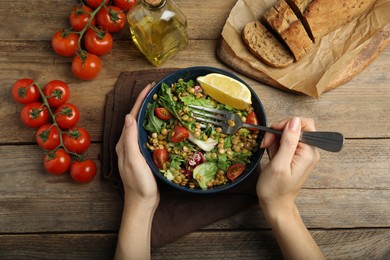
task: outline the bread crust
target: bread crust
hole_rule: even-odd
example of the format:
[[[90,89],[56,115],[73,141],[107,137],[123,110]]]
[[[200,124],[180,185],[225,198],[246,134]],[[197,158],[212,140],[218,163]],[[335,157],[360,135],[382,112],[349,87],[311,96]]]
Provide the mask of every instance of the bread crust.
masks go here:
[[[294,62],[294,59],[292,55],[286,47],[265,27],[258,21],[254,21],[247,24],[244,29],[242,33],[242,38],[247,47],[250,52],[262,61],[267,64],[273,67],[278,68],[282,68],[286,67]]]
[[[311,49],[313,44],[310,38],[301,22],[290,7],[285,0],[279,0],[273,7],[269,8],[263,16],[265,20],[275,32],[279,34],[281,38],[286,44],[289,48],[297,61],[306,55]]]
[[[316,41],[320,39],[324,36],[334,31],[338,28],[344,25],[363,13],[365,11],[376,1],[374,0],[313,0],[307,8],[304,14],[305,18],[310,26],[313,36]]]

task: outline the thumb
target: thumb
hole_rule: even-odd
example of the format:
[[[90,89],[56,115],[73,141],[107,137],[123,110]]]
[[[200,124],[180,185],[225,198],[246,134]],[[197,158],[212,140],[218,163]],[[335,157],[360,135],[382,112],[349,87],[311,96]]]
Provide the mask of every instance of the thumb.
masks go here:
[[[138,136],[137,123],[134,117],[130,114],[127,114],[125,118],[124,131],[123,129],[124,141],[124,145],[125,151],[127,151],[128,155],[132,156],[136,156],[140,152],[138,144]]]
[[[296,150],[299,141],[301,129],[301,121],[299,117],[292,117],[288,122],[286,126],[283,131],[280,141],[280,145],[278,151],[275,155],[273,159],[274,162],[281,165],[286,164],[287,161],[289,166],[290,165]]]

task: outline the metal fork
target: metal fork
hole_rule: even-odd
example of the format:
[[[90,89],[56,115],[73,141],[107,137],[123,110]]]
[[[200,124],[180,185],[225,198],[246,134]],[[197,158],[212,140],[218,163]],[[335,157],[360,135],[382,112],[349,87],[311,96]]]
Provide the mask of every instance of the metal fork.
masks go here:
[[[202,122],[211,124],[219,127],[223,130],[220,132],[227,134],[233,134],[241,128],[250,128],[281,135],[282,131],[271,128],[265,126],[249,124],[242,122],[241,118],[238,114],[225,111],[200,106],[190,105],[189,106],[192,110],[192,114],[195,119]],[[334,152],[340,152],[344,144],[344,138],[342,134],[337,132],[309,131],[302,131],[300,138],[300,142],[308,144],[322,149],[327,151]],[[201,125],[204,127],[207,125]]]

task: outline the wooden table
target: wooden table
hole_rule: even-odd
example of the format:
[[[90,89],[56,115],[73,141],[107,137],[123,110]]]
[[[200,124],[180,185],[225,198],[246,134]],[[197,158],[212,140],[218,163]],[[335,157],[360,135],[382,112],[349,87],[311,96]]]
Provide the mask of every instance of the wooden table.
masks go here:
[[[118,194],[108,183],[102,180],[100,171],[92,183],[85,185],[76,185],[68,175],[54,176],[45,173],[42,164],[43,151],[34,143],[33,131],[23,126],[18,116],[21,106],[11,99],[11,85],[21,77],[31,77],[43,85],[54,78],[68,82],[72,92],[70,101],[76,104],[81,110],[80,124],[90,131],[93,141],[90,155],[100,167],[98,156],[101,148],[105,96],[113,87],[120,72],[153,68],[131,43],[127,29],[115,35],[115,46],[111,53],[103,58],[104,69],[96,80],[88,82],[80,81],[73,77],[70,68],[71,59],[57,56],[51,48],[51,37],[55,31],[68,26],[68,14],[78,1],[46,0],[20,1],[0,1],[0,96],[0,259],[111,259],[114,253],[122,207]],[[321,248],[329,259],[389,259],[390,255],[390,79],[390,51],[388,47],[370,66],[349,82],[334,90],[325,94],[318,100],[308,97],[286,93],[242,76],[257,92],[265,106],[270,123],[294,115],[315,118],[317,129],[343,132],[346,137],[346,143],[343,151],[337,154],[321,152],[322,159],[312,175],[305,184],[297,202],[304,221]],[[280,258],[280,251],[258,207],[252,207],[236,215],[203,228],[152,252],[152,259],[271,259]],[[236,0],[187,1],[176,0],[188,19],[189,47],[161,67],[187,67],[197,65],[212,66],[230,70],[216,58],[216,48],[224,23]]]

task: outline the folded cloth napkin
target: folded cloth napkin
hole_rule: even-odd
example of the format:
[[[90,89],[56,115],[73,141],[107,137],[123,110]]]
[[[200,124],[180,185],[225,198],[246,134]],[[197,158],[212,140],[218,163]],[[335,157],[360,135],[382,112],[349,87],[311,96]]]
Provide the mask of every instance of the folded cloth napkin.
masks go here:
[[[228,191],[215,194],[201,195],[203,194],[192,194],[171,188],[164,183],[158,181],[160,192],[160,202],[155,214],[152,227],[152,247],[160,247],[179,238],[184,235],[197,230],[216,221],[226,218],[235,214],[243,209],[255,204],[257,200],[255,188],[258,176],[258,174],[253,173],[243,182]],[[122,72],[119,77],[113,90],[107,94],[105,110],[105,116],[103,134],[102,157],[102,174],[106,180],[110,181],[119,191],[123,199],[123,187],[118,169],[115,147],[120,137],[124,121],[125,115],[129,113],[137,97],[142,89],[149,83],[158,81],[178,69],[154,69],[150,70],[127,72]]]

